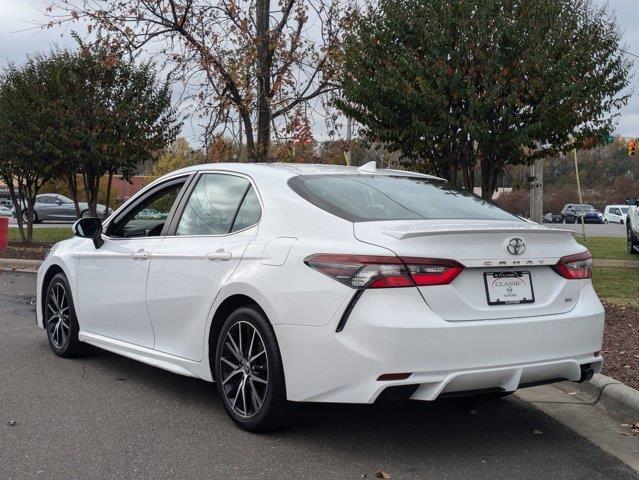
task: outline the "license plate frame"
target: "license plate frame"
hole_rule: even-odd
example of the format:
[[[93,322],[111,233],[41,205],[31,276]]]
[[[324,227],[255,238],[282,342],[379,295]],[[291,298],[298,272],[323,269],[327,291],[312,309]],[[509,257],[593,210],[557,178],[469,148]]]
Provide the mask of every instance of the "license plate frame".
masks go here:
[[[532,276],[530,270],[523,270],[521,271],[497,271],[483,272],[486,297],[489,306],[530,304],[535,302],[534,290],[532,280]],[[522,281],[528,285],[530,298],[526,296],[509,301],[503,297],[506,295],[514,295],[513,286],[520,290],[526,286],[511,285],[511,291],[508,291],[509,286],[504,286],[496,287],[494,282],[500,279],[508,279],[508,278]],[[504,293],[495,292],[498,289],[503,289]],[[524,295],[528,295],[527,289]],[[489,284],[489,281],[494,283]]]

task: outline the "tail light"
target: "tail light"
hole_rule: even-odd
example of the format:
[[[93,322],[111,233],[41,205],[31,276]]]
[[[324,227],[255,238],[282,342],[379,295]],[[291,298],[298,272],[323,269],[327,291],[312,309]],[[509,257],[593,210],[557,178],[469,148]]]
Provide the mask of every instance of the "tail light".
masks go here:
[[[561,276],[568,279],[588,279],[592,277],[593,260],[590,252],[583,252],[583,253],[562,257],[553,268]]]
[[[308,257],[304,260],[307,265],[350,287],[359,289],[368,288],[385,288],[442,285],[449,284],[463,271],[463,266],[455,261],[438,259],[399,257],[350,255],[336,254],[316,254]]]

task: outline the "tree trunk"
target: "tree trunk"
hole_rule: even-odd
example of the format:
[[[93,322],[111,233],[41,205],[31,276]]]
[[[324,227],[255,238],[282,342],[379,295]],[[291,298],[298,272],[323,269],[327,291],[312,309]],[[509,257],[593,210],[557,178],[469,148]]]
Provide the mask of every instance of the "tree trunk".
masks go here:
[[[270,76],[272,56],[270,44],[270,37],[269,33],[270,21],[270,0],[256,0],[256,9],[257,59],[257,140],[256,161],[267,161],[270,138],[271,110],[269,97],[271,86],[271,80]]]
[[[90,171],[83,173],[83,179],[86,195],[87,196],[86,200],[88,205],[88,209],[90,216],[97,216],[96,209],[97,211],[97,202],[100,184],[100,178],[102,177],[94,172]]]
[[[107,188],[106,203],[106,216],[108,216],[110,211],[110,198],[112,186],[112,182],[114,174],[114,173],[113,169],[109,171]]]
[[[80,212],[78,196],[77,177],[75,173],[70,173],[70,171],[67,175],[67,183],[68,189],[72,197],[76,214],[76,217],[80,218]]]
[[[491,201],[497,184],[499,172],[500,172],[503,165],[496,157],[483,156],[481,160],[481,174],[482,176],[481,181],[482,191],[481,195],[484,200]]]
[[[10,197],[12,201],[16,214],[16,218],[21,239],[23,243],[28,243],[28,241],[24,230],[24,226],[22,216],[23,214],[22,203],[23,202],[19,201],[18,194],[16,194],[15,187],[13,183],[13,178],[3,178],[3,180],[7,186],[9,190]]]
[[[253,128],[249,114],[241,113],[244,125],[247,147],[247,162],[257,162],[257,157],[254,140]]]

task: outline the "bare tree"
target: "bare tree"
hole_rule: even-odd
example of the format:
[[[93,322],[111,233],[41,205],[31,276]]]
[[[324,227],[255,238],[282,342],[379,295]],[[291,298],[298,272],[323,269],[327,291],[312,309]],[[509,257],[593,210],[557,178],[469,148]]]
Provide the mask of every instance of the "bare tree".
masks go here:
[[[309,102],[336,90],[336,78],[341,60],[341,46],[344,32],[348,31],[356,4],[355,0],[280,0],[276,3],[269,0],[72,0],[53,0],[54,4],[47,8],[50,19],[49,26],[70,22],[79,22],[86,25],[89,33],[116,46],[132,50],[144,49],[156,58],[163,58],[173,70],[173,77],[181,80],[187,88],[199,92],[193,99],[201,116],[207,119],[207,132],[221,135],[239,119],[242,125],[250,161],[266,161],[273,126],[283,125],[296,106]]]

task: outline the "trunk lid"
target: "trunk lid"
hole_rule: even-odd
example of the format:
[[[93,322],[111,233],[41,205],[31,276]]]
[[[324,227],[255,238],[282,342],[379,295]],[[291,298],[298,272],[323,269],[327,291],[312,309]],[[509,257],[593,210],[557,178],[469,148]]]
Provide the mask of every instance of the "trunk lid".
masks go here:
[[[582,252],[587,250],[576,242],[569,231],[549,228],[530,222],[521,221],[451,220],[401,220],[399,221],[365,222],[354,223],[354,236],[361,241],[391,249],[397,256],[447,259],[454,260],[464,265],[465,269],[450,285],[419,287],[420,292],[430,308],[444,319],[450,321],[484,320],[556,314],[570,311],[578,301],[583,281],[564,279],[551,268],[563,256]],[[508,275],[523,275],[523,279],[531,279],[534,299],[531,303],[489,305],[485,272],[492,278],[495,272]],[[523,240],[525,250],[517,255],[508,251],[509,242],[516,238]]]

